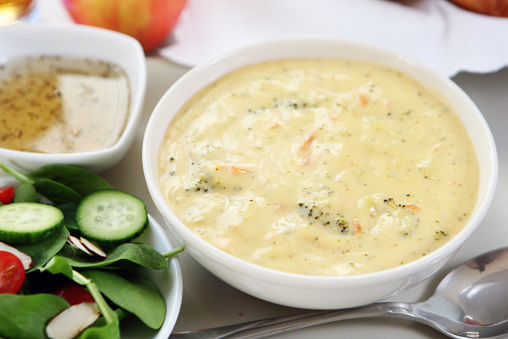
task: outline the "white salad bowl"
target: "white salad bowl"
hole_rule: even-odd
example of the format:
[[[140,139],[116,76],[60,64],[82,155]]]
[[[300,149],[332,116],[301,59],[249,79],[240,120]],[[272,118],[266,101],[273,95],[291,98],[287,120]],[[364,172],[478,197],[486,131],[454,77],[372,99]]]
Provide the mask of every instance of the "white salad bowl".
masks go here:
[[[183,280],[180,262],[177,255],[168,260],[169,268],[162,270],[154,270],[146,268],[139,268],[139,273],[152,280],[158,288],[166,303],[166,314],[161,328],[157,330],[151,329],[143,324],[135,316],[131,316],[120,323],[121,339],[128,339],[150,338],[155,339],[167,339],[170,335],[177,321],[181,307],[183,291]],[[150,215],[148,215],[149,224],[146,230],[137,238],[134,241],[148,244],[161,253],[170,252],[175,248],[161,224],[154,218]],[[0,177],[0,187],[5,186],[16,186],[20,183],[11,176]]]
[[[454,255],[480,224],[487,211],[493,197],[497,180],[497,153],[490,130],[479,110],[468,96],[452,81],[415,61],[390,51],[353,42],[314,38],[294,38],[284,40],[270,41],[237,49],[214,58],[192,69],[175,83],[165,94],[155,108],[146,129],[142,148],[144,173],[152,199],[173,233],[183,244],[188,252],[203,266],[219,278],[240,290],[256,297],[278,304],[294,307],[314,309],[332,309],[353,307],[379,301],[416,285],[436,272]],[[469,221],[459,233],[440,248],[417,260],[392,269],[361,275],[329,277],[299,275],[264,268],[238,259],[211,245],[196,235],[179,220],[167,205],[159,187],[158,166],[158,154],[166,129],[183,104],[202,88],[229,72],[246,65],[274,59],[294,57],[327,57],[346,58],[377,63],[406,73],[441,94],[450,105],[455,108],[469,133],[476,151],[480,168],[480,181],[478,197]]]
[[[165,319],[162,327],[158,330],[153,330],[144,325],[139,321],[125,321],[121,323],[121,334],[122,339],[126,339],[130,338],[135,339],[142,338],[167,339],[170,335],[177,321],[182,302],[183,286],[183,281],[180,263],[176,255],[169,260],[169,268],[164,270],[160,270],[141,269],[142,273],[156,284],[165,300],[167,309]],[[161,253],[168,252],[175,249],[164,229],[153,217],[149,215],[149,226],[145,232],[139,237],[135,241],[149,244]]]
[[[0,148],[0,162],[29,171],[33,171],[46,164],[64,164],[78,166],[96,172],[109,168],[119,161],[127,152],[134,139],[141,115],[146,86],[146,66],[144,52],[137,40],[126,35],[108,30],[89,26],[57,24],[18,24],[0,29],[0,66],[12,59],[45,55],[81,58],[98,59],[118,65],[126,72],[130,88],[130,105],[128,119],[122,134],[117,142],[112,146],[101,150],[75,153],[34,153]]]

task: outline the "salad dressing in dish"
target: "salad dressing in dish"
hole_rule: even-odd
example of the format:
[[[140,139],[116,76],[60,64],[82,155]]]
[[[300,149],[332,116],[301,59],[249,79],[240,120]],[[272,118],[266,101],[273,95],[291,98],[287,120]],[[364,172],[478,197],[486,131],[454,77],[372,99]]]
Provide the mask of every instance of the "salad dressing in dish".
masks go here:
[[[116,143],[123,132],[128,116],[130,101],[130,91],[126,74],[119,66],[99,60],[54,56],[39,56],[11,60],[0,67],[0,147],[14,150],[43,153],[68,153],[93,151],[111,147]]]
[[[479,168],[475,152],[466,130],[459,118],[437,94],[400,72],[374,64],[343,59],[283,59],[248,66],[232,72],[206,87],[184,106],[169,126],[159,154],[159,172],[160,184],[167,203],[179,219],[195,233],[218,248],[239,258],[272,269],[308,275],[352,275],[378,271],[398,266],[426,255],[441,246],[459,232],[467,221],[476,201],[479,183]]]

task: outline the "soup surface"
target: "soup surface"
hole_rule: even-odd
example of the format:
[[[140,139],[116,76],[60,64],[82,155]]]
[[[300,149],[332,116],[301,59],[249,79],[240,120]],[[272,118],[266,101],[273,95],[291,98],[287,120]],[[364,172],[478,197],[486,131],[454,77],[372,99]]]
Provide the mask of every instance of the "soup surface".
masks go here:
[[[119,66],[104,61],[57,56],[41,56],[15,59],[9,61],[0,67],[0,147],[16,150],[43,153],[68,153],[100,150],[114,145],[122,134],[128,117],[130,96],[130,91],[126,74]]]
[[[467,221],[476,201],[479,182],[479,168],[475,152],[465,128],[458,117],[439,96],[404,74],[378,65],[342,59],[283,59],[249,66],[230,73],[205,88],[187,103],[169,126],[159,154],[160,185],[170,208],[195,233],[218,248],[239,258],[268,268],[307,275],[352,275],[388,269],[418,259],[441,246],[460,231]]]

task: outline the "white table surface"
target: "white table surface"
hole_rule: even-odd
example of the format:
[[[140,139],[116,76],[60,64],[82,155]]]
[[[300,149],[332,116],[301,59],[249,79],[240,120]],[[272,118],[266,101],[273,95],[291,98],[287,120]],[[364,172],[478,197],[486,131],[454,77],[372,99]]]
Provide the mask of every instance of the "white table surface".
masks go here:
[[[495,73],[487,74],[473,74],[461,73],[452,79],[469,94],[483,113],[492,130],[499,154],[499,173],[498,188],[489,212],[481,225],[471,238],[440,273],[417,286],[391,299],[408,302],[423,300],[446,272],[469,258],[486,251],[508,245],[508,68]],[[220,281],[204,269],[188,253],[182,252],[179,257],[183,273],[183,303],[174,331],[225,325],[252,320],[300,312],[301,310],[284,307],[269,303],[247,295]],[[152,202],[146,186],[142,170],[141,155],[142,140],[145,127],[152,110],[165,91],[188,69],[161,58],[147,57],[148,80],[143,118],[133,145],[124,159],[114,167],[101,174],[117,188],[133,193],[147,202],[148,212],[164,225],[163,220]],[[406,320],[387,318],[351,320],[322,325],[274,336],[279,339],[300,338],[395,338],[447,338],[438,332],[423,325]]]

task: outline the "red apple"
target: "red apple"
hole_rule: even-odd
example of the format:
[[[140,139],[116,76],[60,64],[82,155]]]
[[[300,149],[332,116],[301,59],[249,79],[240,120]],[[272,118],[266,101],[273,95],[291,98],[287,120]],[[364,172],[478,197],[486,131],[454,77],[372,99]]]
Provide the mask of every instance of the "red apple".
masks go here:
[[[62,0],[66,9],[76,23],[95,26],[113,30],[127,34],[137,39],[141,44],[146,53],[150,52],[160,45],[174,28],[187,0]]]

